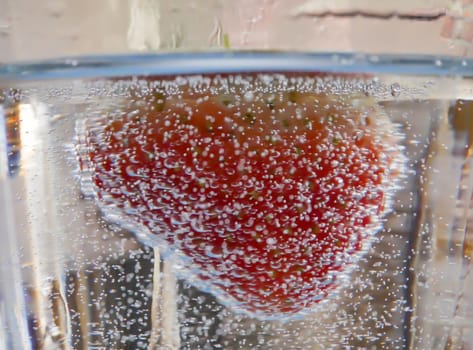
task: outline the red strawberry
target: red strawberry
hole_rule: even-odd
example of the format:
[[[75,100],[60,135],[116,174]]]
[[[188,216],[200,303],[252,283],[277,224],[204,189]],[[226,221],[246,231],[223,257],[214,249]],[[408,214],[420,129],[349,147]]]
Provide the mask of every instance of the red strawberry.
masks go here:
[[[165,96],[155,92],[134,100],[122,113],[85,120],[79,132],[80,147],[79,160],[83,171],[89,170],[88,179],[100,204],[113,220],[123,222],[151,242],[164,243],[185,258],[188,279],[219,296],[223,301],[245,312],[265,318],[288,316],[310,309],[332,292],[380,227],[402,158],[392,126],[379,107],[365,97],[337,96],[292,90],[277,84],[266,83],[268,76],[247,76],[243,78],[229,76],[218,78],[230,93],[206,95],[188,87],[179,94]]]

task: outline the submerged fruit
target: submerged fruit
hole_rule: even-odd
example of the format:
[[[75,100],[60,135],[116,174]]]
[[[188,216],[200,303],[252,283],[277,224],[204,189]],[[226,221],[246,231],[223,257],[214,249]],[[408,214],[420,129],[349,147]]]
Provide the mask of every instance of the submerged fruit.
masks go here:
[[[79,129],[79,163],[98,202],[111,219],[124,223],[149,241],[166,245],[186,260],[187,279],[216,294],[226,303],[248,313],[262,317],[290,316],[310,308],[328,296],[340,283],[340,279],[369,245],[371,238],[379,229],[397,178],[402,157],[392,125],[376,104],[364,97],[306,92],[273,85],[270,89],[252,89],[252,84],[266,77],[248,76],[246,88],[226,93],[211,93],[188,89],[173,95],[153,92],[141,98],[135,98],[123,112],[84,120]],[[230,86],[235,79],[230,76],[222,79]]]

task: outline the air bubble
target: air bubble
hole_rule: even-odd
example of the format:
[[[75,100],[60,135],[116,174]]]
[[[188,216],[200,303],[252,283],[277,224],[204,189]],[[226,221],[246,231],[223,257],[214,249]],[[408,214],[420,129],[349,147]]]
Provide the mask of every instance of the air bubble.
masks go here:
[[[391,95],[394,97],[399,97],[401,93],[401,87],[399,83],[393,83],[391,86]]]

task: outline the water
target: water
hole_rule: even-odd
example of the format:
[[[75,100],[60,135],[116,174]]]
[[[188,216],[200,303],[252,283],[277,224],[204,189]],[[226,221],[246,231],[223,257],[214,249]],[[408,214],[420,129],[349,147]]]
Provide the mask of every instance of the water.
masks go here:
[[[472,195],[471,160],[472,61],[445,58],[257,53],[211,54],[116,57],[100,57],[0,67],[1,114],[0,143],[0,225],[4,243],[0,248],[0,349],[338,349],[342,348],[417,349],[459,349],[473,346],[470,204]],[[303,172],[299,156],[317,164],[310,134],[327,150],[321,159],[330,159],[326,178],[314,169],[317,181],[304,187],[311,174]],[[338,150],[341,144],[347,154],[354,151],[346,140],[362,137],[372,157],[350,163]],[[307,257],[315,258],[317,246],[309,237],[331,237],[327,265],[299,257],[302,243]],[[221,129],[230,125],[246,156],[247,164],[231,163],[236,143],[223,140]],[[302,219],[290,230],[278,230],[276,223],[295,213],[311,224],[305,232]],[[196,201],[185,188],[196,179],[206,200]],[[288,248],[282,236],[295,231],[304,238]],[[189,132],[198,120],[202,120],[202,139],[191,139]],[[315,265],[326,267],[326,273],[302,282]],[[211,191],[225,196],[226,210],[216,214],[212,210],[221,209]],[[346,167],[365,178],[361,183],[347,176]],[[335,206],[332,193],[345,197],[345,206]],[[261,281],[248,287],[244,278],[258,275]],[[374,175],[367,159],[377,162],[379,178]],[[295,145],[285,159],[274,154]],[[285,183],[288,187],[268,193],[267,188]],[[233,215],[247,205],[249,217]],[[118,121],[114,129],[120,136],[114,140],[110,120]],[[347,201],[355,186],[362,195]],[[154,160],[144,167],[141,152]],[[218,117],[227,113],[231,118],[223,125]],[[290,282],[290,287],[272,284],[274,280]],[[281,295],[291,303],[287,307],[277,301]],[[306,115],[315,109],[320,110],[317,119]],[[158,196],[148,190],[152,184],[159,190]],[[310,142],[297,143],[303,134]],[[277,206],[279,196],[288,205]],[[314,186],[320,194],[315,205]],[[278,179],[277,165],[284,169]],[[246,167],[248,173],[234,177]],[[336,229],[325,228],[337,221]],[[292,246],[290,255],[280,258]],[[222,148],[226,158],[218,158]]]

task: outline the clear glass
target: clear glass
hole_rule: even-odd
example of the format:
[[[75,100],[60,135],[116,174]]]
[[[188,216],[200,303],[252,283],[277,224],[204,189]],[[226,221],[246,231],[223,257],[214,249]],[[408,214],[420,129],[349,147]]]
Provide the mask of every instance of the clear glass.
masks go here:
[[[472,270],[473,236],[471,228],[473,68],[470,21],[473,6],[467,1],[278,1],[274,0],[242,1],[112,0],[104,1],[0,1],[0,265],[0,349],[339,349],[343,348],[410,349],[468,349],[473,346],[473,279]],[[204,213],[197,207],[183,214],[183,207],[168,204],[169,222],[163,209],[128,204],[133,176],[110,168],[106,172],[100,157],[121,156],[106,135],[115,119],[120,124],[138,114],[147,123],[156,113],[162,129],[171,134],[185,123],[172,112],[180,107],[196,116],[209,99],[235,123],[243,110],[243,130],[254,136],[268,137],[295,123],[294,136],[309,137],[314,129],[332,131],[333,118],[345,128],[344,118],[357,125],[355,132],[373,134],[379,148],[370,146],[388,176],[377,186],[358,185],[391,198],[377,203],[366,227],[353,220],[351,228],[330,229],[328,236],[349,234],[350,240],[330,243],[329,253],[337,252],[335,246],[355,249],[327,265],[332,273],[303,284],[288,277],[295,292],[281,308],[277,295],[264,301],[262,287],[242,287],[242,280],[259,276],[252,268],[263,265],[264,286],[292,266],[290,255],[311,257],[297,264],[297,277],[315,269],[321,258],[302,243],[285,253],[283,229],[258,235],[261,252],[278,250],[289,263],[271,269],[279,260],[265,259],[245,248],[257,246],[247,236],[234,250],[244,250],[251,261],[240,270],[218,250],[246,233],[240,229],[222,241],[212,241],[220,231],[234,230],[227,222],[203,234],[198,230],[211,223],[210,215],[193,222],[191,216]],[[138,137],[122,136],[124,154],[137,150],[135,140],[142,148],[164,136],[150,126],[151,139],[144,134],[148,129],[131,124]],[[182,185],[188,174],[174,167],[177,177],[138,162],[133,171],[141,176],[149,170],[160,180]],[[269,181],[261,188],[252,188],[242,205],[250,205],[261,197],[266,204],[277,205],[277,198],[259,195],[277,182]],[[373,120],[359,127],[359,118],[342,109],[337,101],[373,114]],[[261,163],[252,163],[256,174],[267,165],[262,155],[273,148],[259,141],[255,146]],[[200,236],[193,251],[173,220],[180,219],[187,227],[185,233]],[[254,116],[280,121],[281,125],[251,131],[260,121]],[[152,191],[141,188],[142,196],[166,200],[166,188]],[[330,278],[338,282],[333,292],[313,294],[319,284],[331,285]],[[229,184],[217,169],[214,180],[219,194]],[[312,218],[315,198],[295,212]],[[337,211],[343,217],[359,214],[354,203]],[[245,219],[230,211],[238,225],[258,220],[258,212]],[[323,213],[334,209],[334,203],[319,196]],[[345,169],[351,166],[329,152],[324,155]],[[323,101],[338,112],[330,116],[315,101]],[[220,134],[200,140],[217,146]],[[176,185],[172,190],[188,199],[192,195]],[[369,177],[376,165],[367,164],[362,173]],[[344,172],[340,183],[351,183],[350,171]],[[320,213],[316,225],[327,224],[327,218]],[[226,200],[232,202],[241,192],[232,191]],[[103,187],[103,179],[117,183],[116,187]],[[237,168],[236,163],[224,161],[222,168]],[[309,114],[302,127],[296,116]],[[370,196],[366,194],[358,199],[361,208]],[[282,173],[282,181],[291,177],[291,169]],[[204,153],[193,145],[196,160]],[[149,157],[165,157],[157,149]],[[346,141],[333,137],[332,146]],[[298,147],[290,160],[302,155]],[[279,291],[281,282],[268,285]],[[100,153],[103,146],[110,146],[108,153]],[[222,114],[209,114],[211,122]],[[341,185],[347,198],[352,193]],[[207,196],[211,191],[200,182]],[[301,184],[310,180],[300,175]],[[281,214],[265,208],[267,214]]]

